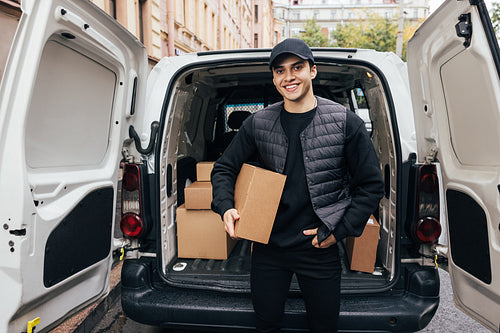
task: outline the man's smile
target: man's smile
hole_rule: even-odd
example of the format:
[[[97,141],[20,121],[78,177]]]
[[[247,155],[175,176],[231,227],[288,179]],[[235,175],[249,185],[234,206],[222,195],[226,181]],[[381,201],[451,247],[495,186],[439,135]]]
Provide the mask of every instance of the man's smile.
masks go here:
[[[290,85],[284,86],[285,89],[290,92],[294,91],[298,86],[298,84],[294,84]]]

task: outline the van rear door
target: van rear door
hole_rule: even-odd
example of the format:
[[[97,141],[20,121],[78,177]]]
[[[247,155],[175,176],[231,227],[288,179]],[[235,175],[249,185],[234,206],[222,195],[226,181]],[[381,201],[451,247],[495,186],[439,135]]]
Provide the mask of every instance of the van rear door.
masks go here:
[[[500,330],[500,132],[500,52],[484,1],[463,1],[451,0],[445,2],[417,31],[408,44],[408,66],[417,133],[419,161],[423,162],[436,159],[441,165],[445,197],[445,205],[449,237],[449,269],[456,306],[496,333]]]
[[[40,318],[37,330],[53,326],[60,319],[105,295],[109,291],[109,286],[116,191],[122,142],[127,135],[126,129],[142,111],[137,108],[143,104],[147,70],[146,52],[142,44],[112,18],[88,1],[52,0],[22,2],[23,12],[0,87],[0,271],[0,332],[27,332],[27,322]]]

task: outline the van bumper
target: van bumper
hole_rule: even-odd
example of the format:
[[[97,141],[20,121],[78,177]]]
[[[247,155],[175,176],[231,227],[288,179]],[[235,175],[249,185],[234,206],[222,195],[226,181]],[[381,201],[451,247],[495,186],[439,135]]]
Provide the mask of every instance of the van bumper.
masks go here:
[[[128,317],[140,323],[165,327],[200,328],[212,328],[222,331],[248,331],[254,329],[254,315],[250,295],[243,293],[231,293],[175,287],[170,286],[161,280],[156,270],[156,262],[150,258],[143,258],[136,260],[125,260],[122,270],[122,308]],[[359,295],[342,295],[340,308],[339,331],[346,332],[352,331],[361,332],[413,332],[423,329],[431,320],[439,305],[439,276],[436,270],[424,270],[424,274],[418,273],[416,279],[411,278],[404,285],[409,286],[404,290],[393,289],[389,292]],[[307,330],[305,307],[300,297],[291,297],[287,300],[285,312],[285,328],[297,331]],[[409,291],[423,290],[425,295],[420,295]],[[421,280],[424,286],[414,286]],[[430,289],[437,290],[437,294],[433,292],[429,293]]]

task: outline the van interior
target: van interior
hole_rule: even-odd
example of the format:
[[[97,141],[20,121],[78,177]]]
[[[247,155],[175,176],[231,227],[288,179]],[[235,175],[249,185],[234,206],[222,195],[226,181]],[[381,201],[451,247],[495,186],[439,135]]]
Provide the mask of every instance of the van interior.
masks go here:
[[[177,258],[175,209],[184,203],[184,188],[196,180],[196,163],[202,161],[215,161],[223,152],[237,132],[242,122],[248,115],[282,99],[274,87],[271,73],[266,63],[248,61],[247,63],[207,64],[186,70],[178,75],[174,85],[167,94],[174,97],[169,99],[161,144],[160,165],[160,175],[161,252],[162,272],[167,282],[173,285],[192,288],[211,289],[232,292],[249,292],[249,284],[251,245],[249,241],[240,240],[227,260],[191,259]],[[375,269],[372,274],[350,270],[345,251],[345,241],[338,244],[342,260],[342,292],[374,291],[389,286],[396,273],[395,257],[396,227],[397,165],[395,140],[392,128],[389,98],[381,79],[375,70],[367,67],[366,63],[345,60],[341,63],[334,63],[317,61],[318,75],[313,82],[315,94],[343,104],[351,112],[355,112],[364,120],[380,161],[380,167],[386,183],[385,195],[373,213],[380,225],[380,234]],[[294,279],[289,292],[297,294],[299,287]]]

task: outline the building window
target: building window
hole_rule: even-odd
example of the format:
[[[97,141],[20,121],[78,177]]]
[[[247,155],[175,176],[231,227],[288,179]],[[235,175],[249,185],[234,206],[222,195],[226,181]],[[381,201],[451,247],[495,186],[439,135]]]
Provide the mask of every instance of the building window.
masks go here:
[[[295,12],[292,14],[293,20],[297,21],[300,20],[300,12]]]
[[[116,1],[114,0],[108,0],[108,11],[109,15],[116,19]]]
[[[413,14],[413,16],[416,20],[419,16],[418,15],[418,9],[414,9]]]
[[[146,1],[147,0],[140,0],[139,3],[138,9],[139,11],[139,37],[140,41],[144,44],[144,31],[145,33],[144,24],[145,19],[144,16],[144,5]]]
[[[254,12],[255,23],[258,23],[259,21],[258,14],[259,10],[258,9],[258,5],[255,5]]]
[[[274,32],[273,44],[276,44],[278,41],[278,33],[279,32],[275,31]]]
[[[313,18],[316,20],[320,19],[319,18],[319,11],[315,10],[313,14]]]
[[[259,46],[259,38],[257,33],[255,33],[254,36],[254,48],[258,48]]]
[[[299,3],[299,1],[298,0],[294,0],[293,3],[293,5],[298,5]]]
[[[146,48],[148,54],[152,55],[153,50],[152,39],[152,23],[151,4],[151,0],[139,0],[136,8],[137,12],[138,24],[136,32],[140,40]]]
[[[331,10],[330,13],[330,18],[331,20],[335,20],[336,18],[336,12],[335,10]]]

